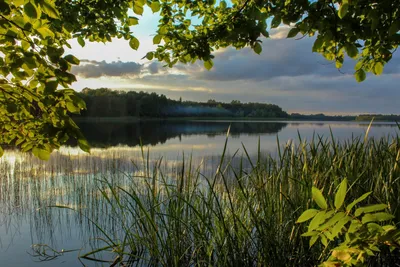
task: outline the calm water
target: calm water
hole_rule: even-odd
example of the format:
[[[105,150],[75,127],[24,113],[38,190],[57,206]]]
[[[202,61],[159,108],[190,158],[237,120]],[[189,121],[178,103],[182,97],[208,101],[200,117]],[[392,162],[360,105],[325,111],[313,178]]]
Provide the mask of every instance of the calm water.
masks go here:
[[[369,123],[339,122],[276,122],[182,121],[177,122],[153,121],[127,124],[123,123],[84,123],[79,125],[93,147],[91,155],[86,154],[71,145],[53,153],[50,161],[42,162],[27,154],[23,154],[13,150],[8,150],[0,161],[0,252],[1,266],[82,266],[77,256],[94,247],[105,245],[93,237],[98,237],[100,233],[84,218],[87,216],[113,228],[119,226],[107,214],[106,205],[99,193],[98,187],[102,185],[96,179],[108,178],[115,184],[122,185],[132,182],[131,177],[139,172],[135,166],[141,164],[141,143],[145,151],[150,150],[150,163],[163,157],[166,170],[173,172],[183,157],[187,160],[191,154],[195,164],[201,164],[203,173],[211,172],[218,163],[218,157],[223,150],[227,130],[231,125],[228,146],[228,156],[237,152],[239,156],[243,154],[242,143],[251,155],[256,155],[259,141],[262,154],[277,152],[277,135],[282,145],[289,140],[298,140],[298,133],[304,139],[309,140],[319,135],[330,139],[330,128],[335,138],[342,141],[355,136],[364,136]],[[397,125],[388,123],[375,123],[369,132],[369,137],[377,138],[394,135],[399,131]],[[61,205],[73,208],[81,212],[58,208],[47,208],[55,205]],[[41,246],[32,248],[32,244],[46,244],[54,250]],[[84,261],[85,266],[97,265],[92,262]],[[73,252],[61,253],[61,250],[78,250]]]

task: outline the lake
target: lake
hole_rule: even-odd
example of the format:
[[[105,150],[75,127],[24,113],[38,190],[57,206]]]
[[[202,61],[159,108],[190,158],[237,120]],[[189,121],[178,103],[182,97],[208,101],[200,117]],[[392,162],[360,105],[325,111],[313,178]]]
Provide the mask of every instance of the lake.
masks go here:
[[[299,134],[302,139],[323,138],[331,138],[331,131],[337,140],[342,141],[355,137],[364,137],[369,122],[312,122],[268,121],[145,121],[134,123],[80,123],[79,125],[93,148],[90,156],[76,148],[73,143],[53,153],[49,162],[43,162],[28,154],[24,154],[9,148],[0,160],[0,256],[3,266],[52,266],[56,265],[73,266],[81,266],[78,256],[93,248],[100,246],[102,241],[98,239],[99,231],[86,218],[90,218],[112,228],[118,227],[118,223],[108,216],[107,206],[98,189],[104,185],[97,180],[104,178],[123,187],[132,181],[132,176],[140,174],[140,167],[143,162],[142,150],[145,160],[154,165],[161,158],[167,172],[177,171],[183,159],[188,163],[189,159],[205,173],[212,173],[218,165],[220,156],[223,151],[229,126],[230,130],[226,154],[230,157],[235,154],[237,159],[245,155],[244,146],[251,158],[256,156],[260,145],[260,152],[264,155],[277,153],[277,138],[282,146],[290,140],[297,143]],[[378,138],[392,136],[399,132],[395,123],[374,123],[369,132],[369,138]],[[90,261],[83,261],[86,266],[101,266]],[[79,211],[62,208],[48,206],[65,206]],[[148,149],[150,154],[147,159]]]

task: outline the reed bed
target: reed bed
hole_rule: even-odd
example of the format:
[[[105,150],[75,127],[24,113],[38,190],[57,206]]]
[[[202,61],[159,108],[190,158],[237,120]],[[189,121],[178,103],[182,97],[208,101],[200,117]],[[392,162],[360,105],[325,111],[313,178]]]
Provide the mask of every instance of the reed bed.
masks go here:
[[[259,150],[255,157],[251,157],[243,146],[243,154],[225,155],[228,139],[214,175],[204,175],[202,164],[183,159],[180,165],[166,174],[162,159],[150,163],[148,154],[142,151],[142,160],[134,165],[141,172],[127,177],[129,181],[123,185],[115,185],[112,177],[104,177],[99,180],[99,188],[106,206],[109,223],[103,224],[88,217],[99,232],[98,247],[79,256],[84,259],[105,262],[114,266],[201,266],[315,266],[330,254],[319,245],[309,248],[308,239],[300,236],[307,230],[302,226],[295,223],[301,213],[314,205],[311,200],[311,187],[316,185],[331,202],[332,194],[345,177],[349,182],[348,199],[352,200],[367,192],[373,192],[368,202],[388,204],[391,213],[395,215],[394,224],[398,224],[400,218],[399,179],[400,140],[399,136],[383,138],[378,140],[365,137],[355,137],[344,142],[336,142],[334,138],[315,136],[310,141],[302,140],[300,135],[298,141],[281,146],[279,142],[277,156],[265,155]],[[390,252],[383,249],[377,256],[371,257],[366,265],[373,266],[393,266],[400,261],[400,255],[397,250]]]

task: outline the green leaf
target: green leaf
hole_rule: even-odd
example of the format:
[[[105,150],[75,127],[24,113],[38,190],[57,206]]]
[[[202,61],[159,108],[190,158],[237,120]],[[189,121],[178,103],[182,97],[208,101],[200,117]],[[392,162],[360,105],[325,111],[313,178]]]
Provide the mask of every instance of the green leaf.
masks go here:
[[[48,37],[54,38],[55,35],[54,34],[48,27],[41,27],[37,29],[36,29],[39,34],[40,34],[43,39],[47,39],[45,38]]]
[[[71,117],[69,117],[68,120],[69,125],[74,129],[77,130],[79,130],[79,128],[77,124],[73,121]]]
[[[318,214],[314,216],[314,217],[311,221],[308,227],[308,230],[309,232],[314,230],[326,220],[326,211],[324,210],[319,212],[318,213]]]
[[[33,19],[37,19],[38,17],[39,12],[38,11],[36,6],[30,2],[29,2],[24,5],[24,13],[29,17]]]
[[[58,81],[56,80],[51,80],[53,81],[49,81],[45,83],[45,94],[51,94],[57,89],[58,85]]]
[[[261,33],[264,37],[268,38],[269,36],[269,34],[267,30],[263,28],[262,30],[261,28]]]
[[[313,45],[312,50],[312,52],[318,52],[322,47],[324,42],[322,37],[318,36],[316,40]]]
[[[319,234],[320,232],[315,231],[311,231],[309,232],[304,233],[300,236],[305,237],[309,237],[314,236]]]
[[[332,235],[334,238],[338,236],[341,232],[344,226],[350,221],[351,221],[351,217],[347,216],[343,217],[338,223],[336,223],[332,229]]]
[[[153,1],[155,2],[152,2],[150,7],[151,7],[152,12],[155,13],[159,11],[161,7],[160,3],[157,1]]]
[[[164,25],[165,26],[160,27],[159,31],[158,32],[162,35],[164,35],[168,33],[168,27]]]
[[[364,60],[361,60],[357,62],[354,69],[356,70],[356,71],[361,69],[362,68],[364,64]]]
[[[137,25],[139,23],[139,19],[135,17],[129,17],[127,20],[128,25],[130,26]]]
[[[39,148],[33,148],[32,151],[33,154],[37,157],[42,160],[46,160],[46,161],[50,159],[50,157],[51,153],[49,151]]]
[[[372,192],[368,192],[364,194],[360,197],[355,200],[350,204],[346,207],[346,211],[349,212],[354,206],[362,201],[368,197]]]
[[[153,44],[160,44],[161,40],[162,40],[162,36],[160,35],[155,35],[153,39]]]
[[[378,234],[382,232],[383,232],[383,228],[379,225],[376,223],[371,222],[371,223],[366,222],[367,224],[368,231],[371,233]]]
[[[80,108],[74,105],[75,104],[71,102],[67,102],[66,107],[68,111],[75,114],[79,114],[80,112]]]
[[[130,40],[129,44],[132,49],[136,50],[138,49],[140,44],[139,40],[135,37],[132,36]]]
[[[59,19],[59,14],[57,9],[55,8],[54,3],[54,2],[48,0],[44,0],[42,3],[42,6],[45,13],[50,17],[55,19]]]
[[[318,239],[319,237],[319,235],[315,235],[317,236],[312,236],[309,243],[309,247],[312,247]]]
[[[14,0],[13,2],[16,7],[18,7],[24,4],[25,2],[25,0]],[[8,2],[10,2],[9,0]]]
[[[362,225],[362,223],[357,220],[352,220],[350,225],[348,229],[348,233],[355,233]]]
[[[340,209],[344,202],[345,196],[346,198],[347,186],[347,179],[345,178],[341,183],[337,192],[336,193],[334,203],[335,207],[337,210]]]
[[[149,52],[146,54],[146,58],[149,60],[152,60],[154,56],[154,53],[153,52]]]
[[[334,225],[341,220],[346,216],[344,212],[341,212],[337,213],[326,222],[320,226],[315,230],[317,230],[321,231],[329,228]]]
[[[262,51],[262,47],[260,43],[258,42],[256,42],[253,48],[253,49],[255,53],[260,54]]]
[[[17,105],[13,102],[8,102],[7,105],[7,112],[12,113],[14,113],[18,111],[18,109]]]
[[[30,43],[24,40],[21,41],[21,46],[23,49],[23,50],[27,51],[30,47]]]
[[[138,15],[142,15],[143,13],[143,7],[139,5],[135,4],[133,8],[134,13]]]
[[[82,47],[86,46],[85,45],[85,41],[82,36],[79,36],[77,39],[78,42],[81,46]]]
[[[315,209],[309,209],[305,211],[301,214],[301,215],[296,222],[297,223],[301,223],[309,220],[315,216],[319,211]]]
[[[340,19],[344,18],[346,15],[348,11],[349,5],[348,3],[344,3],[340,6],[339,10],[338,15]]]
[[[326,210],[328,208],[327,203],[322,193],[318,188],[314,187],[312,187],[312,196],[314,200],[320,208]]]
[[[0,158],[4,155],[4,151],[2,147],[0,145]]]
[[[381,75],[383,72],[384,67],[382,63],[381,62],[377,62],[374,66],[374,71],[376,75]]]
[[[210,60],[204,61],[204,67],[208,70],[210,70],[213,66],[213,62],[210,58]]]
[[[365,214],[362,219],[362,223],[365,224],[369,222],[378,222],[387,221],[392,219],[396,217],[388,213],[384,212],[378,212],[380,213],[370,214]]]
[[[227,3],[225,1],[221,1],[219,5],[220,8],[225,9],[227,7]]]
[[[289,32],[287,36],[287,38],[292,38],[297,36],[297,35],[300,31],[300,29],[296,27],[295,27],[293,28],[289,31]]]
[[[79,59],[72,55],[68,55],[63,58],[70,63],[75,65],[79,65],[80,64],[80,60]]]
[[[333,250],[332,255],[333,257],[338,259],[344,262],[349,261],[351,259],[351,255],[347,252],[344,250]]]
[[[77,95],[74,95],[70,96],[70,97],[74,104],[76,106],[80,109],[86,109],[86,104],[84,100],[78,96]]]
[[[327,239],[324,234],[322,234],[320,235],[321,239],[321,242],[326,248],[328,245]]]
[[[355,72],[355,77],[357,82],[361,82],[365,80],[366,78],[366,74],[364,70],[361,69]]]
[[[360,215],[364,213],[370,213],[383,210],[387,208],[387,205],[385,204],[376,204],[374,205],[367,206],[365,207],[361,207],[357,209],[356,210],[354,215],[357,217]]]
[[[90,153],[90,146],[86,139],[82,137],[78,139],[78,144],[80,148],[84,151],[88,153]]]
[[[357,47],[353,44],[346,44],[345,47],[346,51],[349,56],[350,57],[354,59],[355,58],[358,56],[358,51]]]

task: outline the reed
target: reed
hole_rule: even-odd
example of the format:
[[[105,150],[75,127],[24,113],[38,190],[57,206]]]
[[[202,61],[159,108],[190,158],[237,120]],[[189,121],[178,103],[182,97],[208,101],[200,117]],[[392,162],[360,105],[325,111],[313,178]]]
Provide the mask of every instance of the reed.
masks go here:
[[[310,140],[304,140],[299,136],[297,141],[278,146],[277,157],[262,153],[260,148],[255,158],[248,154],[244,145],[242,156],[237,153],[227,156],[228,136],[215,173],[205,172],[203,162],[196,163],[190,158],[183,158],[178,167],[168,169],[162,158],[151,162],[149,152],[142,150],[142,160],[134,163],[136,172],[124,173],[127,182],[122,185],[115,183],[112,176],[105,176],[97,181],[110,222],[91,220],[98,233],[98,247],[81,255],[84,260],[108,261],[111,265],[194,266],[314,266],[324,259],[323,247],[317,245],[309,248],[308,239],[300,237],[307,229],[295,223],[301,213],[315,205],[311,200],[311,186],[320,188],[329,201],[333,201],[332,196],[343,179],[347,179],[349,184],[348,199],[354,199],[371,190],[370,203],[386,203],[394,217],[393,224],[400,222],[399,178],[400,140],[399,136],[374,139],[355,137],[344,142],[338,142],[333,138],[315,136]],[[372,257],[367,264],[371,266],[392,266],[400,260],[399,252],[382,250],[376,257]]]

